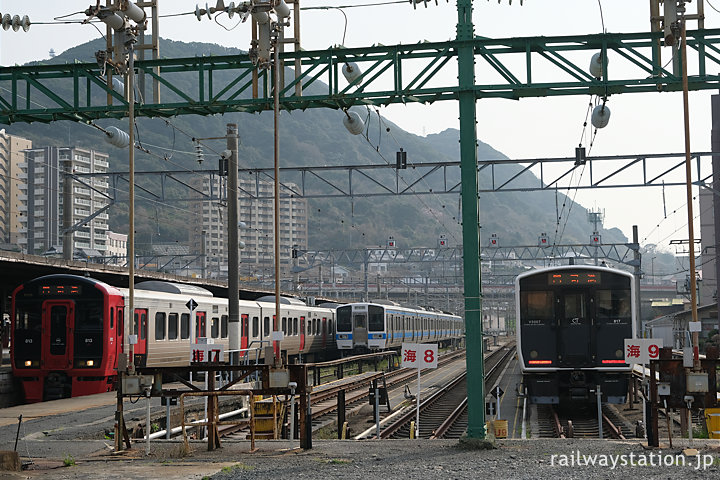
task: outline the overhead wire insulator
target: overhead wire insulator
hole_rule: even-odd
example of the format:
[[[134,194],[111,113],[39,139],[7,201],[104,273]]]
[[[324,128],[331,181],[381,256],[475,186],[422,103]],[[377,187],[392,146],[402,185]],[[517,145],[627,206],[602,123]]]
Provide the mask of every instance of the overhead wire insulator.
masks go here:
[[[106,135],[106,141],[112,145],[119,148],[126,148],[129,144],[129,135],[125,132],[116,127],[112,126],[107,128]]]
[[[604,61],[603,57],[602,52],[598,52],[593,55],[590,62],[589,71],[592,76],[596,78],[602,78],[604,71]]]
[[[12,24],[12,19],[11,15],[6,13],[6,14],[2,16],[2,20],[1,23],[3,30],[7,31],[11,26]]]
[[[348,83],[352,83],[358,78],[359,78],[362,73],[359,67],[356,63],[352,62],[347,62],[342,66],[342,71],[343,75],[348,82]]]
[[[195,151],[197,162],[201,165],[204,159],[204,156],[201,145],[197,142],[195,145]]]
[[[129,18],[138,24],[144,23],[146,19],[146,15],[143,9],[138,6],[134,3],[130,1],[126,1],[121,3],[121,11]]]
[[[125,89],[124,82],[123,82],[117,77],[113,77],[112,80],[112,84],[113,90],[122,95],[124,95]]]
[[[594,127],[599,129],[607,126],[609,122],[610,114],[611,113],[608,107],[604,103],[596,106],[593,110],[591,117],[591,122]]]
[[[286,18],[290,16],[290,9],[288,5],[286,4],[284,0],[279,0],[279,1],[274,7],[275,12],[277,15],[279,19],[281,19]]]
[[[364,130],[365,126],[363,121],[359,114],[352,112],[345,110],[345,116],[343,119],[343,123],[345,127],[351,134],[356,135],[361,134]]]

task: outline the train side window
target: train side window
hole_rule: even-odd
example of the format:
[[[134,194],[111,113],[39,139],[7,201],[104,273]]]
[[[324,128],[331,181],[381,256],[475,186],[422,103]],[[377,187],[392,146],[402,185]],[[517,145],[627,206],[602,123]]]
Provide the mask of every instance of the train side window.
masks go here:
[[[177,340],[178,336],[178,313],[170,313],[168,316],[168,340]]]
[[[109,328],[112,330],[114,327],[114,307],[111,307],[110,310],[110,323]]]
[[[227,338],[228,336],[228,316],[226,315],[222,315],[221,318],[221,338]]]
[[[142,311],[140,317],[140,340],[146,340],[147,338],[147,313],[146,311]]]
[[[220,325],[219,324],[219,318],[217,317],[212,317],[211,324],[211,334],[212,338],[218,338],[219,334]]]
[[[283,335],[287,335],[287,319],[286,317],[282,317],[282,329]]]
[[[155,340],[164,340],[166,331],[166,314],[163,312],[156,312],[155,317]]]
[[[297,317],[293,318],[293,335],[297,336],[298,334],[298,326],[299,322]]]
[[[263,324],[264,336],[266,337],[270,335],[270,318],[266,316],[263,320]]]
[[[259,317],[255,316],[253,317],[252,330],[252,337],[258,337],[259,335]]]
[[[181,326],[180,324],[181,339],[188,339],[190,336],[190,315],[187,313],[182,313],[181,316]]]

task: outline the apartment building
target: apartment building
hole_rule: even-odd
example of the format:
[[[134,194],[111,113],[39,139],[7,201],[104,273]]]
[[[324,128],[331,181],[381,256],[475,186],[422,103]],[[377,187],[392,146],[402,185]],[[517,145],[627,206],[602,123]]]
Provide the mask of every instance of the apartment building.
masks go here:
[[[19,183],[20,215],[20,228],[18,241],[23,251],[33,254],[41,254],[48,251],[59,250],[63,242],[63,201],[64,169],[68,168],[72,173],[106,173],[108,168],[108,158],[106,154],[82,148],[72,147],[44,147],[25,150],[25,159],[19,166],[26,183]],[[105,256],[107,249],[108,213],[102,212],[87,222],[88,217],[107,206],[108,202],[107,194],[109,186],[105,177],[87,177],[80,181],[72,180],[72,225],[78,225],[73,233],[74,250],[82,252],[84,257]]]
[[[272,274],[274,267],[274,202],[273,197],[274,185],[270,182],[259,182],[254,178],[239,178],[238,189],[238,215],[240,224],[238,228],[240,271],[242,275],[255,276]],[[215,201],[194,202],[192,208],[194,212],[189,241],[192,252],[203,255],[206,277],[227,277],[227,210],[226,201]],[[292,248],[308,249],[308,216],[306,199],[293,197],[281,197],[280,202],[280,260],[284,268],[290,269]],[[202,191],[206,194],[213,193],[215,198],[226,198],[226,177],[215,177],[202,179]],[[294,184],[289,188],[297,188]]]
[[[32,148],[32,141],[24,138],[7,134],[4,129],[0,131],[0,243],[18,245],[21,226],[20,222],[21,210],[21,198],[20,185],[26,182],[26,175],[19,166],[26,160],[24,150]]]

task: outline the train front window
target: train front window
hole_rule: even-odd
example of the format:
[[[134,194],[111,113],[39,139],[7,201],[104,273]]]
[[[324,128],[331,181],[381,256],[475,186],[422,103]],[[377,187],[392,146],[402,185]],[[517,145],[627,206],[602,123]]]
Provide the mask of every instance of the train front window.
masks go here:
[[[337,321],[337,332],[348,332],[352,330],[352,317],[351,306],[343,306],[336,309]]]
[[[53,355],[63,355],[65,351],[67,339],[67,306],[54,306],[51,308],[50,319],[50,353]]]
[[[564,303],[565,319],[582,319],[586,318],[585,299],[585,295],[582,293],[573,294],[567,293],[564,296]]]
[[[620,319],[628,319],[631,315],[631,303],[630,290],[597,290],[596,295],[597,315],[599,319],[613,320]]]
[[[368,331],[384,331],[384,308],[377,306],[368,306]]]
[[[554,319],[554,296],[552,291],[523,291],[521,294],[521,313],[523,322],[530,320],[550,320]]]
[[[354,315],[354,328],[366,328],[366,316],[363,312],[363,314],[358,314]]]

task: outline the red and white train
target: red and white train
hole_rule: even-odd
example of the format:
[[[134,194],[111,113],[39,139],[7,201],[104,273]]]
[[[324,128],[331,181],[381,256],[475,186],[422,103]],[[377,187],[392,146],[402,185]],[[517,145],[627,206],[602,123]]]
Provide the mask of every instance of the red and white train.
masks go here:
[[[129,291],[86,277],[58,273],[34,279],[18,287],[12,294],[12,333],[11,357],[14,376],[21,381],[27,403],[104,392],[114,389],[118,362],[121,353],[130,351],[124,340],[130,335],[137,335],[137,340],[133,347],[133,362],[139,366],[157,367],[190,365],[191,346],[203,337],[211,339],[227,351],[229,346],[228,299],[213,296],[208,290],[193,286],[155,281],[137,283],[135,287],[132,316],[129,310]],[[283,332],[282,355],[312,361],[337,354],[335,339],[335,308],[309,307],[298,300],[282,298],[278,327]],[[272,345],[271,336],[275,311],[275,298],[269,296],[266,301],[240,301],[239,355],[252,361],[262,359],[263,347]]]

